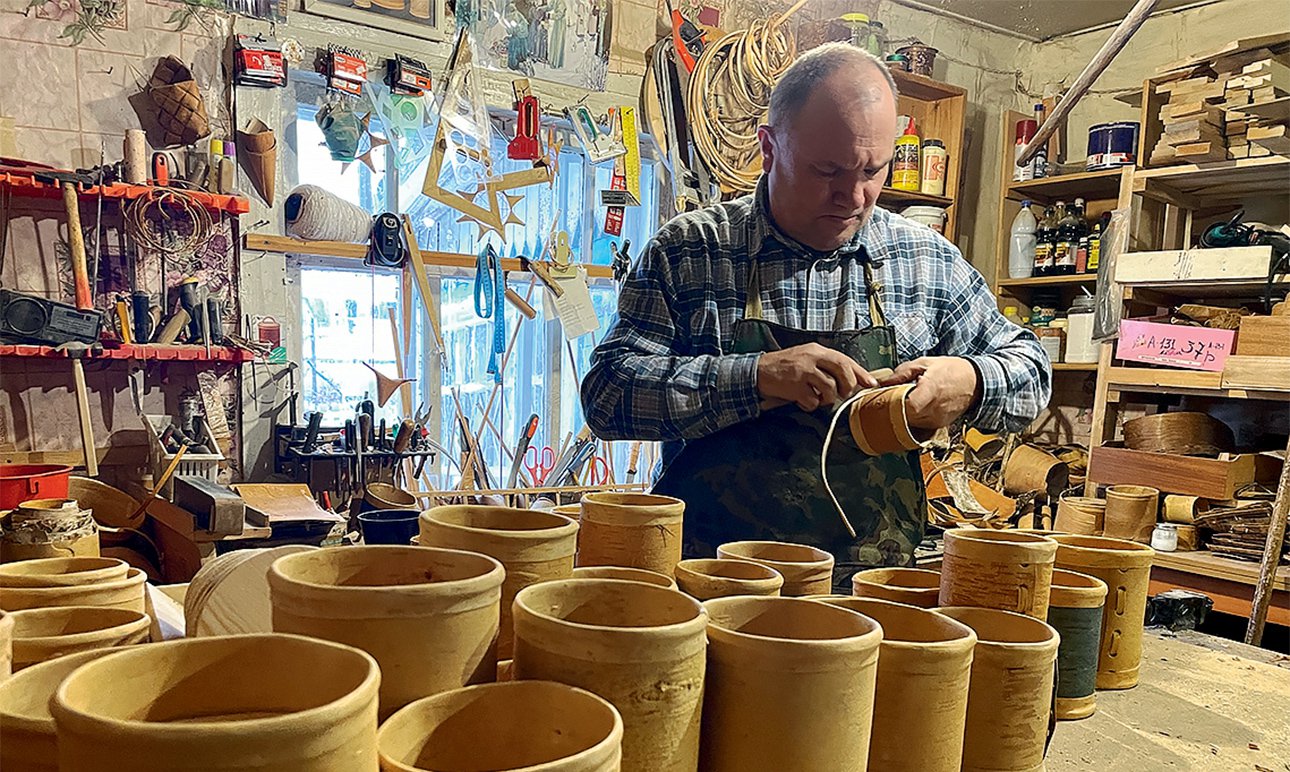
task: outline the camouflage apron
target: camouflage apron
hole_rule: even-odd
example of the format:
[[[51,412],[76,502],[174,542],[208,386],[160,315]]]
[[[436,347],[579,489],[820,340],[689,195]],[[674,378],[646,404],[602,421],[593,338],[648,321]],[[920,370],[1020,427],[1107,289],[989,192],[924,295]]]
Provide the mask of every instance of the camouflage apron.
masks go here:
[[[852,539],[823,486],[819,471],[820,455],[832,410],[829,406],[809,413],[789,404],[686,444],[664,469],[653,491],[685,500],[684,549],[686,557],[711,557],[719,544],[736,540],[775,540],[810,544],[831,552],[836,558],[834,585],[849,587],[850,574],[863,567],[912,565],[914,547],[922,540],[926,522],[925,493],[917,453],[869,456],[860,451],[847,430],[836,432],[827,459],[832,488],[858,535]],[[886,325],[868,261],[864,267],[873,327],[861,330],[818,332],[795,330],[763,320],[756,266],[752,267],[744,316],[734,326],[735,353],[767,352],[814,342],[848,355],[868,370],[894,366],[895,339],[893,330]]]

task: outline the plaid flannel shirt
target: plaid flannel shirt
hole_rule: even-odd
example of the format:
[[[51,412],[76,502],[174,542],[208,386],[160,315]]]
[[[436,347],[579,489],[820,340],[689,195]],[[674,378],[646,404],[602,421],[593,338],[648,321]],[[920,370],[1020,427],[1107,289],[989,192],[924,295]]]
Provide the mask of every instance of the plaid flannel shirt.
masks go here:
[[[764,319],[793,328],[826,331],[864,328],[871,324],[863,262],[871,259],[883,314],[895,332],[898,362],[934,354],[966,357],[975,367],[981,383],[981,398],[964,419],[985,431],[1024,429],[1048,403],[1051,391],[1051,365],[1033,333],[1004,319],[983,277],[950,242],[929,228],[879,208],[850,242],[832,253],[815,252],[779,231],[768,216],[764,179],[754,194],[673,218],[652,238],[620,292],[618,316],[594,353],[580,392],[589,427],[602,439],[665,440],[665,460],[679,450],[679,440],[695,439],[759,415],[760,396],[755,383],[759,354],[732,354],[734,323],[744,315],[751,256],[756,256]]]

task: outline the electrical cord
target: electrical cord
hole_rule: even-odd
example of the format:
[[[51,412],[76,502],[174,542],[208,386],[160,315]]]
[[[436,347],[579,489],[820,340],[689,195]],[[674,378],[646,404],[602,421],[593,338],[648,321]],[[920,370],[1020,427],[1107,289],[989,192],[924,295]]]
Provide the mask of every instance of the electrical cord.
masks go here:
[[[153,189],[133,202],[125,211],[125,221],[126,229],[136,242],[153,251],[167,255],[192,254],[210,238],[213,224],[209,211],[192,197],[180,190],[168,189]],[[176,234],[187,230],[187,235],[176,239]]]

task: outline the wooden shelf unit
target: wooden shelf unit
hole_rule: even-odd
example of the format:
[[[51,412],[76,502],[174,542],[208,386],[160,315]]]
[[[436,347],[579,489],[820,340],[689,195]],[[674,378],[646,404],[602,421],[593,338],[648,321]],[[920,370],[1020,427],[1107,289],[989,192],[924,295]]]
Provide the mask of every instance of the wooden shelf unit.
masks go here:
[[[1097,277],[1093,274],[1078,274],[1076,275],[1068,275],[1035,277],[1019,279],[1001,278],[997,280],[997,286],[1003,288],[1020,288],[1062,286],[1071,285],[1075,286],[1095,284]]]
[[[945,196],[933,196],[885,187],[878,201],[880,206],[898,212],[908,206],[923,205],[943,207],[948,211],[944,234],[950,241],[956,241],[960,227],[957,203],[961,196],[961,183],[964,178],[963,167],[967,146],[965,134],[967,98],[967,92],[964,88],[910,73],[892,71],[899,91],[898,113],[913,117],[919,137],[923,140],[938,139],[944,143],[947,154]]]

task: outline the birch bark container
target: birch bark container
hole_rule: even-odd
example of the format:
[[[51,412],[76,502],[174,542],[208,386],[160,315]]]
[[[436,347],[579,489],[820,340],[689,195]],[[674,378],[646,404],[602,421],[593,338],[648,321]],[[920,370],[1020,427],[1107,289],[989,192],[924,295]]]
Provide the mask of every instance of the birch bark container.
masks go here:
[[[792,769],[865,771],[868,762],[881,629],[873,619],[846,609],[797,598],[753,597],[725,597],[708,601],[708,672],[704,698],[700,768],[708,772],[775,772]]]
[[[879,651],[868,768],[880,772],[959,772],[961,763],[973,650],[978,638],[970,627],[933,611],[877,599],[841,597],[819,601],[855,611],[875,620],[882,628],[883,637]]]
[[[1141,648],[1150,573],[1154,552],[1151,548],[1131,541],[1100,537],[1059,535],[1052,538],[1058,542],[1057,567],[1093,576],[1103,581],[1108,589],[1102,621],[1096,683],[1097,689],[1127,689],[1138,685]]]
[[[679,589],[700,601],[729,596],[778,596],[784,582],[783,576],[770,567],[748,561],[729,559],[693,559],[680,561],[676,569],[676,579]]]
[[[1061,636],[1058,652],[1058,677],[1055,712],[1059,720],[1081,719],[1093,714],[1096,707],[1095,689],[1102,617],[1108,586],[1099,578],[1058,568],[1053,575],[1053,584],[1047,621]]]
[[[1059,499],[1057,510],[1053,525],[1055,531],[1083,535],[1101,535],[1105,526],[1106,501],[1098,498],[1077,496],[1079,497],[1063,497]]]
[[[467,685],[494,681],[496,674],[496,647],[503,568],[496,560],[481,554],[425,547],[369,546],[328,548],[280,557],[270,569],[269,581],[275,632],[295,633],[354,646],[372,655],[381,666],[381,717],[385,717],[414,700]]]
[[[963,752],[962,772],[1043,772],[1048,727],[1052,703],[1059,636],[1045,621],[1016,613],[986,608],[954,607],[939,609],[940,613],[962,622],[973,629],[978,638],[973,657]]]
[[[59,606],[96,606],[146,612],[144,586],[146,575],[139,569],[129,568],[123,578],[100,581],[87,584],[62,586],[12,587],[0,586],[0,610],[18,610]]]
[[[512,604],[518,591],[535,582],[568,578],[572,575],[577,540],[578,524],[566,516],[545,511],[484,506],[459,505],[437,507],[420,514],[421,545],[482,553],[499,561],[505,569],[500,605],[500,624],[497,653],[499,659],[510,659],[513,647]]]
[[[0,587],[71,587],[124,579],[130,567],[125,561],[107,557],[64,557],[29,560],[12,563],[0,564]]]
[[[620,769],[623,723],[616,709],[606,700],[584,690],[548,681],[521,681],[471,686],[425,698],[403,708],[381,726],[378,735],[382,769],[386,772],[451,771],[456,772],[493,772],[499,770],[540,770],[544,772],[616,772]]]
[[[98,607],[52,607],[11,612],[8,616],[13,619],[13,668],[15,672],[42,662],[71,654],[97,649],[107,648],[147,642],[152,619],[145,613],[130,610]]]
[[[852,578],[852,595],[892,601],[924,608],[931,608],[937,606],[941,576],[939,572],[924,569],[894,568],[877,568],[858,571]]]
[[[1159,505],[1159,490],[1151,487],[1134,485],[1113,485],[1107,489],[1106,498],[1105,523],[1102,534],[1109,538],[1125,539],[1148,544],[1157,519]]]
[[[704,683],[706,614],[699,602],[679,592],[636,582],[599,579],[571,579],[534,584],[520,591],[515,600],[515,653],[513,667],[515,680],[551,680],[588,690],[608,700],[619,712],[623,720],[622,767],[625,772],[696,772],[698,762],[701,705]]]
[[[0,611],[0,683],[9,678],[12,672],[12,641],[14,621],[10,613]]]
[[[681,554],[684,502],[674,498],[647,494],[597,492],[585,494],[581,503],[581,534],[578,549],[578,566],[617,566],[641,568],[672,576]]]
[[[60,772],[119,772],[125,759],[131,772],[175,772],[185,770],[238,770],[264,772],[374,772],[379,768],[376,742],[379,669],[370,655],[350,647],[298,636],[267,634],[179,640],[124,649],[82,665],[65,678],[56,691],[51,706],[57,729]]]
[[[1018,612],[1043,620],[1047,616],[1052,572],[1057,545],[1052,539],[1041,535],[1015,532],[957,528],[946,531],[939,600],[940,606],[973,606]]]
[[[50,711],[50,699],[65,677],[85,663],[116,651],[112,649],[98,649],[53,659],[25,669],[0,685],[0,767],[6,772],[58,772],[58,745],[54,719]]]
[[[677,584],[672,577],[653,571],[644,569],[610,566],[577,566],[572,573],[572,578],[579,579],[610,579],[626,581],[633,581],[677,590]]]
[[[834,559],[830,553],[812,546],[784,542],[764,541],[739,541],[720,545],[717,550],[717,558],[746,560],[767,566],[775,570],[785,578],[780,592],[781,596],[792,597],[829,594],[832,590],[832,574]]]

